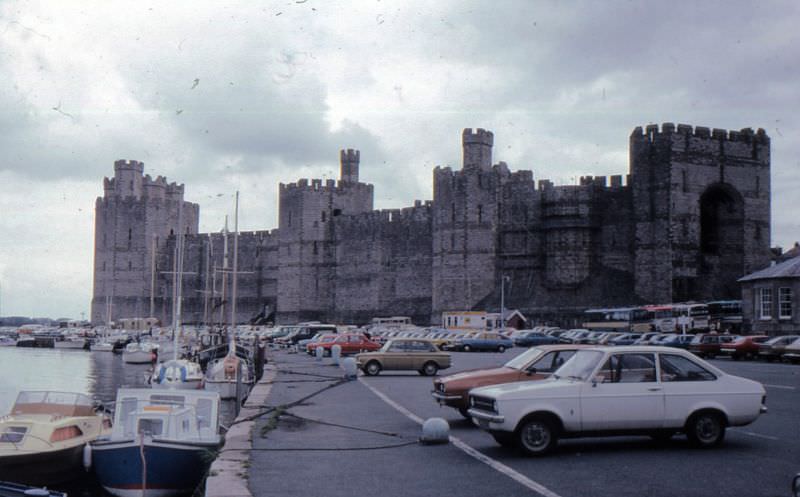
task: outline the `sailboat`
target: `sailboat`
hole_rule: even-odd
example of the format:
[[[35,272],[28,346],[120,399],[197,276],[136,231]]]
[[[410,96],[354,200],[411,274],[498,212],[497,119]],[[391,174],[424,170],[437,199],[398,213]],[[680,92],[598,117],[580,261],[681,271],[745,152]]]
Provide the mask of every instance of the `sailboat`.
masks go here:
[[[184,244],[184,230],[180,229],[176,241],[173,277],[174,290],[173,299],[173,319],[172,330],[173,338],[171,359],[158,363],[155,368],[150,378],[150,383],[153,388],[186,389],[199,389],[203,387],[203,373],[199,364],[191,360],[179,358],[179,337],[182,333],[182,291]],[[182,228],[182,209],[179,209],[179,224]]]
[[[231,300],[231,322],[228,332],[228,351],[226,355],[209,363],[206,370],[205,389],[218,392],[222,399],[236,399],[239,403],[246,397],[254,383],[254,373],[250,363],[236,354],[236,338],[235,334],[238,266],[238,209],[239,195],[237,191],[236,196],[234,227],[234,247]],[[226,271],[228,262],[226,243],[222,270]]]

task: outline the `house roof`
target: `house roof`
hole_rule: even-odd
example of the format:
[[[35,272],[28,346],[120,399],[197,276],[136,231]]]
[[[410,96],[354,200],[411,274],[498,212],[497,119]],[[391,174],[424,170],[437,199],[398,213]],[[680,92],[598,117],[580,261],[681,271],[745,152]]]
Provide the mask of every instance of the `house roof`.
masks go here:
[[[739,279],[738,282],[743,282],[766,279],[791,278],[800,278],[800,257],[794,257],[785,261],[745,276]]]

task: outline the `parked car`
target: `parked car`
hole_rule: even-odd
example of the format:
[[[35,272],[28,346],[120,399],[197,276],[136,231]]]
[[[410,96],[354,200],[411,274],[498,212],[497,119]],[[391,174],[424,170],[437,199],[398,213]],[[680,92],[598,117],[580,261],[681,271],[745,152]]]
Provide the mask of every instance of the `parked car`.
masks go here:
[[[759,350],[759,346],[770,338],[764,335],[752,335],[750,336],[741,336],[729,343],[724,344],[720,347],[719,356],[728,356],[735,360],[757,357]]]
[[[633,342],[634,345],[644,345],[648,344],[651,339],[656,336],[660,335],[660,333],[656,332],[646,332],[648,333],[643,333],[638,339]]]
[[[800,337],[784,348],[783,359],[787,360],[793,363],[797,363],[800,362]]]
[[[422,339],[390,339],[376,352],[361,353],[356,356],[356,364],[365,374],[373,376],[383,371],[412,370],[426,376],[433,376],[440,370],[449,368],[451,364],[450,353],[439,350],[432,342]]]
[[[694,335],[688,334],[670,334],[665,339],[660,341],[657,345],[661,346],[672,347],[678,348],[687,349],[694,338]]]
[[[368,339],[363,333],[344,333],[333,336],[332,340],[329,335],[323,336],[317,343],[309,343],[307,346],[307,352],[312,355],[316,353],[316,348],[320,347],[324,350],[323,355],[331,355],[332,348],[335,344],[340,346],[342,355],[356,354],[362,352],[374,351],[381,348],[380,344]]]
[[[526,347],[559,343],[559,341],[557,337],[537,332],[530,331],[528,332],[522,333],[513,339],[515,346]]]
[[[786,335],[782,336],[774,337],[759,345],[758,357],[766,360],[770,362],[781,359],[785,349],[789,345],[799,338],[800,336],[796,335]]]
[[[453,342],[449,345],[448,350],[452,350],[468,352],[475,351],[496,351],[501,353],[514,346],[512,340],[496,332],[479,332],[465,336]]]
[[[700,447],[712,447],[723,443],[726,427],[746,425],[756,420],[765,411],[765,388],[757,382],[727,374],[689,352],[680,349],[646,346],[625,346],[581,349],[547,381],[512,383],[473,389],[469,395],[470,408],[468,412],[478,426],[487,431],[502,445],[518,447],[531,456],[545,455],[555,447],[559,438],[619,434],[645,434],[658,439],[667,439],[679,432],[684,432],[693,444]]]
[[[610,340],[608,345],[617,345],[615,346],[624,345],[631,345],[643,335],[640,333],[624,333],[617,337]]]
[[[432,395],[440,405],[451,407],[459,411],[463,416],[468,417],[468,393],[470,389],[483,386],[520,381],[527,381],[540,380],[547,378],[570,358],[579,347],[575,345],[561,344],[557,345],[543,345],[532,347],[523,353],[512,359],[502,366],[497,368],[473,370],[435,379],[433,385]]]
[[[720,353],[721,345],[731,343],[739,336],[731,335],[707,334],[697,334],[689,345],[688,350],[700,357],[713,358]]]

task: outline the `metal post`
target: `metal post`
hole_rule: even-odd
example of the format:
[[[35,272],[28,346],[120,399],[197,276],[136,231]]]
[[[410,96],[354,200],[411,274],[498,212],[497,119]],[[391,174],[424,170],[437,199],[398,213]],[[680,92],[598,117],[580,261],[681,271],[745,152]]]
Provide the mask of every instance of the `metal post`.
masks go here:
[[[234,238],[233,275],[231,297],[232,300],[231,305],[231,323],[235,334],[235,329],[237,321],[236,315],[237,297],[238,261],[238,238],[239,234],[238,227],[238,215],[239,193],[237,190],[235,198]]]

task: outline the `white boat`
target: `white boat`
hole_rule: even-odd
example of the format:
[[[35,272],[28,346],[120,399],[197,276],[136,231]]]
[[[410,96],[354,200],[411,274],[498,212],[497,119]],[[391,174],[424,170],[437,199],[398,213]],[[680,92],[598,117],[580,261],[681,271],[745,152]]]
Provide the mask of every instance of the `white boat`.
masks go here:
[[[128,344],[125,348],[122,355],[123,362],[131,364],[149,364],[155,361],[157,357],[157,353],[158,345],[147,342],[134,342]]]
[[[59,349],[69,349],[82,350],[86,348],[87,342],[85,338],[77,336],[68,335],[62,338],[64,339],[54,341],[54,348]]]
[[[98,342],[90,344],[90,350],[94,352],[113,352],[114,344],[106,341]]]
[[[19,393],[11,412],[0,419],[0,480],[11,481],[32,485],[50,485],[71,480],[83,474],[82,462],[84,445],[104,434],[110,433],[111,421],[108,416],[96,412],[92,401],[88,396],[78,393],[43,391],[24,391]]]
[[[184,359],[174,359],[157,364],[150,379],[150,383],[153,388],[172,389],[202,389],[204,377],[201,367],[198,363]]]
[[[196,390],[119,389],[117,394],[114,427],[111,435],[97,440],[91,444],[92,466],[101,485],[111,494],[121,497],[138,497],[145,494],[149,497],[167,497],[192,494],[202,480],[221,442],[219,433],[219,396],[212,392]]]
[[[235,343],[231,343],[229,352],[225,357],[211,361],[207,367],[205,382],[205,389],[219,393],[221,399],[236,399],[240,401],[247,397],[254,383],[252,369],[247,361],[235,355]]]
[[[10,337],[6,336],[0,336],[0,347],[11,347],[16,346],[16,340]]]

